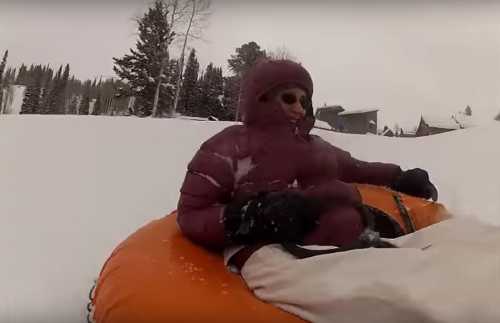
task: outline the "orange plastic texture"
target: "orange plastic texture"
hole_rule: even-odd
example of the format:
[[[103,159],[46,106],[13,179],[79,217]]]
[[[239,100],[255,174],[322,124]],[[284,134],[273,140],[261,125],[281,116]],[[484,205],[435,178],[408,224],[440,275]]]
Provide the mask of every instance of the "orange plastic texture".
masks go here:
[[[450,217],[449,213],[442,204],[398,193],[413,223],[416,230],[418,230],[446,219]],[[399,223],[402,228],[405,228],[405,223],[396,203],[394,197],[395,192],[387,188],[377,186],[362,184],[364,185],[357,184],[358,188],[362,196],[362,199],[364,203],[379,209],[390,215]]]
[[[151,222],[130,236],[116,248],[104,265],[98,280],[93,300],[94,310],[94,320],[98,323],[156,323],[179,322],[304,322],[297,317],[259,300],[249,291],[240,277],[227,271],[223,263],[221,255],[208,252],[184,238],[177,226],[175,212],[168,216]],[[423,227],[443,219],[447,216],[446,210],[440,205],[404,195],[403,200],[418,223],[418,227]],[[399,214],[390,191],[375,186],[359,185],[365,203],[394,214]]]

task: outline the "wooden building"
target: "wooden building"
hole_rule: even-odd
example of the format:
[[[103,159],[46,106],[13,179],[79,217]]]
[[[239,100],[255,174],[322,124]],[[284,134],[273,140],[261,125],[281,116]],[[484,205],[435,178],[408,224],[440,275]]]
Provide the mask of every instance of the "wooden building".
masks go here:
[[[316,119],[326,122],[336,131],[348,133],[363,134],[370,133],[377,134],[377,109],[346,111],[342,106],[336,105],[331,106],[326,106],[316,109]]]

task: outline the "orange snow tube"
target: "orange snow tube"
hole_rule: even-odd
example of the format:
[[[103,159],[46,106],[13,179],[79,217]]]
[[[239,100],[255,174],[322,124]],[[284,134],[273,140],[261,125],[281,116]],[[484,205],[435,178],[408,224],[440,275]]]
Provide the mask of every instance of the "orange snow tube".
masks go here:
[[[257,299],[245,285],[240,276],[230,273],[224,266],[221,255],[209,252],[192,243],[181,234],[176,223],[176,212],[151,222],[130,236],[115,249],[104,265],[94,291],[91,317],[97,323],[133,323],[205,322],[303,322],[299,318]],[[440,221],[448,217],[446,210],[439,204],[407,196],[401,196],[402,201],[411,216],[417,229]],[[391,214],[399,222],[404,223],[393,197],[393,192],[383,188],[365,185],[359,185],[364,202]]]

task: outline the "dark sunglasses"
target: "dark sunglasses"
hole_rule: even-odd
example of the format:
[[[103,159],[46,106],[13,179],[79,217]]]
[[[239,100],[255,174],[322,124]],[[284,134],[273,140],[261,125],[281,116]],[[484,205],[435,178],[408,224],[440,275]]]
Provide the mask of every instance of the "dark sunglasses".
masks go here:
[[[281,101],[287,104],[294,104],[298,101],[300,101],[301,105],[305,100],[307,100],[306,96],[301,96],[299,99],[294,93],[290,93],[284,92],[286,93],[282,93],[280,97]]]
[[[312,103],[310,99],[306,96],[302,96],[299,98],[294,94],[296,93],[290,93],[284,92],[286,93],[282,93],[280,97],[281,101],[285,103],[286,104],[295,104],[298,100],[306,112],[310,109],[312,109]]]

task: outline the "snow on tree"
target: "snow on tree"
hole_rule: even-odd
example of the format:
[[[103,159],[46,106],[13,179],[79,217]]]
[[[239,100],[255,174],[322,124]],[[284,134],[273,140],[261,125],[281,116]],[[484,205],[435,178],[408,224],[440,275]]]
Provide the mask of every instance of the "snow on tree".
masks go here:
[[[16,68],[9,67],[5,72],[3,79],[4,83],[4,85],[11,84],[13,84],[15,80],[16,72]]]
[[[470,116],[472,116],[472,110],[470,106],[468,104],[464,111],[465,115]]]
[[[160,85],[165,81],[163,75],[169,64],[169,53],[168,48],[173,39],[174,35],[168,22],[168,9],[164,1],[156,0],[143,17],[137,20],[139,34],[135,49],[130,49],[130,53],[125,55],[121,58],[113,58],[115,73],[129,84],[131,92],[128,94],[136,97],[136,107],[134,111],[137,116],[151,116],[156,117],[159,113],[158,108],[167,109],[171,107],[165,106],[165,102],[172,101],[168,96],[169,91]],[[152,78],[155,82],[149,82]]]
[[[285,46],[281,46],[269,52],[267,56],[272,59],[275,60],[281,60],[285,59],[294,61],[296,60],[295,56],[291,54],[290,50]]]

